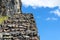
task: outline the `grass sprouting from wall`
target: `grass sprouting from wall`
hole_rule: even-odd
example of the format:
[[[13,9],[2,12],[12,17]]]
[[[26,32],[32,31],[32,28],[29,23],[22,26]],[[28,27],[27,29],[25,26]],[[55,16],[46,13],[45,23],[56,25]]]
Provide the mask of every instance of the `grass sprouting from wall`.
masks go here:
[[[7,20],[9,18],[6,16],[1,16],[0,19],[0,24],[4,22],[4,20]]]

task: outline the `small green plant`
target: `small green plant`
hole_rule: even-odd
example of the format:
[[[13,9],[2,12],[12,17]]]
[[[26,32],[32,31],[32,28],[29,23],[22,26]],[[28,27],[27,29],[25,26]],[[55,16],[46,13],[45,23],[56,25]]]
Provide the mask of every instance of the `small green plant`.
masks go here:
[[[4,20],[7,20],[9,18],[6,16],[1,16],[0,19],[0,24],[4,22]]]

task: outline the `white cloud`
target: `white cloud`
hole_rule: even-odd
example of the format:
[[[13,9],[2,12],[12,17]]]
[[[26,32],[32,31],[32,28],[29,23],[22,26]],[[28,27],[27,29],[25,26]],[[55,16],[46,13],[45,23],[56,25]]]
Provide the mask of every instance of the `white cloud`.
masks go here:
[[[23,5],[26,7],[31,6],[34,8],[39,7],[46,7],[53,8],[57,6],[59,7],[59,9],[57,10],[52,11],[52,13],[56,14],[56,15],[60,16],[60,10],[59,12],[60,7],[60,0],[21,0]]]
[[[50,12],[53,13],[58,16],[60,17],[60,9],[55,10]]]
[[[58,18],[56,18],[52,17],[52,18],[49,17],[45,19],[48,21],[51,20],[58,20]]]
[[[26,6],[32,6],[33,8],[38,7],[50,7],[50,8],[58,6],[59,8],[60,6],[60,0],[22,0],[23,5]]]

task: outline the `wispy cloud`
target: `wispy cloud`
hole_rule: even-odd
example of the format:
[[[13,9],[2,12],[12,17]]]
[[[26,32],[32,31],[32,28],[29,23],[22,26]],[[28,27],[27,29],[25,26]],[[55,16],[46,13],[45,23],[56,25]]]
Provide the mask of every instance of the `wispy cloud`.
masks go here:
[[[60,6],[60,0],[22,0],[23,5],[26,6],[32,6],[33,8],[36,7],[50,7],[50,8],[58,6],[59,8]]]
[[[60,17],[60,9],[56,9],[56,10],[50,12],[53,13],[58,16]]]
[[[48,21],[51,20],[55,20],[55,21],[59,19],[57,18],[52,17],[52,18],[49,17],[45,19]]]

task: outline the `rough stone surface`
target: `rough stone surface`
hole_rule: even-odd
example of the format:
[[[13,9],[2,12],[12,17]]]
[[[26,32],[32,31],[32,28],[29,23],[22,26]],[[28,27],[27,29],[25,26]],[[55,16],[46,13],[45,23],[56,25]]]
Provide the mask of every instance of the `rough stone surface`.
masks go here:
[[[9,15],[7,20],[3,20],[5,21],[1,24],[0,25],[0,40],[39,40],[38,33],[35,21],[33,15],[34,14],[23,14],[19,8],[17,7],[16,11],[17,10],[19,9],[19,11],[14,12],[14,14],[10,16]],[[17,0],[18,4],[17,5],[18,7],[20,3],[21,5],[20,1],[19,3],[18,0]],[[11,2],[13,2],[13,3],[15,6],[14,2],[16,2],[16,0],[15,0]],[[11,1],[8,0],[10,3]],[[11,8],[13,6],[12,4]],[[8,10],[7,12],[9,13]],[[5,2],[7,0],[4,1]],[[3,10],[2,12],[4,12]],[[5,3],[5,5],[6,5],[6,4]],[[9,5],[9,7],[10,7],[10,6]],[[4,9],[4,8],[3,7],[3,9]],[[7,9],[6,8],[6,10],[7,10]],[[13,9],[13,11],[14,11],[14,10]],[[5,10],[5,12],[6,12],[6,11]],[[1,13],[1,12],[0,11],[0,13]]]

